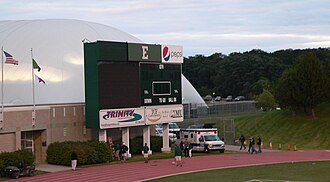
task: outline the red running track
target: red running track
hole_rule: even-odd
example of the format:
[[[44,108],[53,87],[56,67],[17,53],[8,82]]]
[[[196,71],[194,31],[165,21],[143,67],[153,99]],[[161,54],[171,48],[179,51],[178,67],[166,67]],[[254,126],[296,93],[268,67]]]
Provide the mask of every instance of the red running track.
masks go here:
[[[245,166],[265,164],[289,162],[310,161],[330,160],[330,150],[308,150],[310,151],[280,152],[274,152],[255,154],[252,155],[247,153],[229,154],[212,155],[187,158],[183,158],[183,167],[178,167],[172,164],[173,159],[152,160],[149,163],[139,162],[126,163],[102,166],[86,168],[82,168],[75,171],[70,170],[66,171],[45,174],[32,177],[22,177],[16,181],[53,182],[70,182],[77,181],[82,182],[87,181],[91,182],[96,181],[100,182],[105,181],[128,182],[135,181],[143,181],[151,178],[155,178],[177,174],[188,173],[194,171],[201,171],[210,169],[231,168],[229,167]]]

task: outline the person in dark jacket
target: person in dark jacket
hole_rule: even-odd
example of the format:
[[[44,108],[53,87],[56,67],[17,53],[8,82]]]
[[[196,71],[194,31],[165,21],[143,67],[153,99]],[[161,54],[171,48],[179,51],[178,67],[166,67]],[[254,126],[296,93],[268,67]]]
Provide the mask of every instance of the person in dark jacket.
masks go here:
[[[253,152],[257,153],[257,152],[254,147],[255,143],[255,140],[253,136],[251,134],[249,142],[249,147],[248,152],[251,154],[255,153]]]
[[[189,157],[189,144],[187,140],[187,138],[184,143],[184,157]]]
[[[189,155],[190,159],[192,156],[192,152],[193,146],[191,142],[188,142],[189,150]]]
[[[239,140],[241,143],[240,149],[241,151],[243,147],[245,151],[246,148],[245,143],[245,139],[244,135],[241,135],[239,139]]]
[[[121,159],[121,152],[120,154],[121,147],[119,143],[116,143],[114,146],[115,156],[115,160],[116,158],[119,162]]]
[[[258,151],[256,152],[261,153],[262,152],[261,149],[261,144],[262,142],[260,136],[257,137],[257,141]]]
[[[145,163],[148,163],[148,160],[149,148],[147,144],[146,142],[143,148],[143,154],[145,161]]]
[[[125,162],[127,158],[127,153],[128,149],[127,145],[123,142],[121,146],[121,152],[120,150],[121,154],[121,157],[123,158],[121,158],[123,162]]]
[[[74,170],[76,170],[77,162],[78,156],[77,158],[77,153],[73,150],[71,153],[71,164],[72,170],[76,171]]]

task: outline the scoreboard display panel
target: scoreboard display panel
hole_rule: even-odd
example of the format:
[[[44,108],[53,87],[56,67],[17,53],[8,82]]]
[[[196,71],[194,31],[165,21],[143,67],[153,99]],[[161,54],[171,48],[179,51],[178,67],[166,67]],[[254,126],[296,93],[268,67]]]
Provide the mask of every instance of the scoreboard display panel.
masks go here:
[[[99,88],[99,109],[112,109],[123,108],[140,107],[140,103],[139,76],[139,63],[117,62],[100,62],[98,66]]]
[[[181,81],[181,64],[162,64],[144,63],[140,63],[140,70],[141,80],[140,78],[141,86],[141,106],[167,105],[178,104],[182,104]]]

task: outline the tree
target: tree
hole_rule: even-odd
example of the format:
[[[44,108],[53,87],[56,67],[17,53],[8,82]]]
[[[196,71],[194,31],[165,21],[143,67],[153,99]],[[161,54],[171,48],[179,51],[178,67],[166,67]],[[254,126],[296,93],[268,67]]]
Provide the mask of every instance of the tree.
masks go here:
[[[298,97],[296,95],[300,92],[299,89],[296,76],[297,76],[296,71],[293,66],[285,71],[284,72],[280,78],[277,85],[275,93],[275,96],[278,103],[282,108],[290,109],[292,111],[292,115],[295,116],[295,112],[296,112],[300,105]]]
[[[262,93],[256,97],[257,105],[257,106],[261,108],[265,111],[267,111],[275,108],[276,107],[276,103],[275,98],[272,93],[267,90],[264,89]]]
[[[296,64],[291,68],[284,72],[282,76],[279,80],[276,91],[276,97],[280,105],[291,108],[295,112],[298,108],[302,108],[306,113],[310,108],[313,118],[315,118],[315,107],[324,101],[324,98],[326,98],[328,89],[328,84],[325,72],[323,66],[317,57],[313,54],[306,54],[298,57]]]
[[[318,58],[314,54],[310,53],[309,54],[303,55],[298,58],[298,62],[295,66],[297,70],[297,81],[299,84],[300,92],[299,97],[304,100],[301,100],[305,113],[309,109],[311,109],[312,115],[315,119],[315,107],[324,101],[324,98],[326,98],[327,92],[326,85],[327,87],[327,81],[323,66]]]
[[[324,63],[324,68],[326,77],[327,81],[326,79],[327,85],[326,83],[326,88],[325,88],[327,92],[326,99],[329,103],[330,101],[330,91],[329,93],[330,89],[330,54],[328,54],[326,59]]]

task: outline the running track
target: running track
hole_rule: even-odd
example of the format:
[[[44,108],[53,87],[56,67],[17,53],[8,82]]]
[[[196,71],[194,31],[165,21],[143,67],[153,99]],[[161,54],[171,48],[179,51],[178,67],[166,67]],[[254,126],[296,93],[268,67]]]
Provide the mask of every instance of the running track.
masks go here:
[[[214,155],[203,156],[188,158],[183,158],[183,167],[178,167],[172,164],[173,159],[152,160],[148,163],[140,162],[125,163],[94,167],[86,168],[81,168],[75,171],[70,170],[59,172],[45,174],[32,177],[23,177],[18,179],[17,181],[50,182],[70,182],[77,181],[81,182],[88,181],[95,181],[99,182],[104,181],[129,182],[134,181],[141,181],[152,178],[156,178],[162,176],[167,176],[177,174],[188,173],[194,171],[199,171],[211,169],[227,168],[231,167],[255,165],[276,163],[306,161],[311,161],[330,160],[330,150],[311,150],[309,151],[298,151],[274,152],[255,154],[251,155],[246,153]]]

